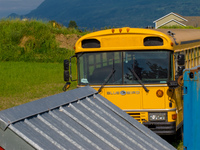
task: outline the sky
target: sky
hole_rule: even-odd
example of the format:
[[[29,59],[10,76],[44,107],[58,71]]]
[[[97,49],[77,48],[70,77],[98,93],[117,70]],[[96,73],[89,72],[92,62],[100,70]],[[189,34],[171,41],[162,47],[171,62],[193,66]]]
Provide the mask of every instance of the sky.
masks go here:
[[[38,7],[44,0],[0,0],[0,19],[6,17],[12,13],[15,13],[20,15],[24,15],[28,13],[32,10]]]

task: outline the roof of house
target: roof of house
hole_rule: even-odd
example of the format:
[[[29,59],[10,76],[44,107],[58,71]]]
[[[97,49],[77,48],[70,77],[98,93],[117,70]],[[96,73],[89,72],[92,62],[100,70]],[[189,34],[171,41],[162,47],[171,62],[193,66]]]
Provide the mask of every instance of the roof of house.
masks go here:
[[[36,149],[46,149],[50,150],[61,149],[135,149],[158,149],[156,150],[165,149],[176,149],[153,132],[141,124],[133,118],[106,99],[100,95],[97,91],[87,85],[86,87],[76,89],[41,99],[5,110],[0,112],[0,129],[2,133],[9,129],[16,134],[27,143]],[[1,134],[0,139],[4,138]],[[11,139],[5,139],[8,141]]]
[[[171,13],[168,14],[152,22],[154,23],[159,21],[163,19],[164,18],[169,17],[167,16],[174,14],[172,15],[176,16],[181,19],[185,21],[187,21],[187,19],[186,19],[180,15],[176,13],[171,12]]]
[[[153,30],[159,31],[167,35],[169,35],[169,33],[167,32],[171,31],[169,32],[174,33],[174,37],[173,39],[170,35],[169,37],[173,40],[172,41],[176,40],[175,41],[180,44],[194,42],[200,42],[200,29],[155,29]]]
[[[177,23],[178,24],[182,25],[183,26],[192,26],[196,27],[200,26],[200,16],[182,16],[176,13],[175,13],[172,12],[168,14],[154,21],[153,23],[155,23],[171,15],[173,15],[181,19],[182,21],[179,20],[178,22],[176,19],[172,19],[166,22],[161,25],[160,25],[155,28],[159,28],[159,27],[167,24],[168,23],[173,21]]]
[[[192,26],[196,27],[200,26],[200,16],[186,16],[183,18],[185,18],[189,21],[181,21],[181,23],[185,24],[187,26]]]

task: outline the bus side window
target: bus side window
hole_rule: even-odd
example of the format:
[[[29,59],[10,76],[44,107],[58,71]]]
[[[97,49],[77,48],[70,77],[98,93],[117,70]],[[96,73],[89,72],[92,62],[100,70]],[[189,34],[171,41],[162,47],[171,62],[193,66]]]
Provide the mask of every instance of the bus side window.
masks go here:
[[[96,39],[85,39],[87,40],[83,40],[82,43],[82,48],[100,48],[100,42]]]
[[[145,38],[144,39],[144,46],[162,46],[163,44],[163,39],[159,37],[147,37]]]

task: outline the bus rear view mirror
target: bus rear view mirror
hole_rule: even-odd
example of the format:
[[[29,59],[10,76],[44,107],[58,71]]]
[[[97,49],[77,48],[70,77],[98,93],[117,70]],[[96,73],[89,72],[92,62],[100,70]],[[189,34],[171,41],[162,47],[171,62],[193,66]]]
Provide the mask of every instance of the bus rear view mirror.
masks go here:
[[[64,81],[67,81],[65,82],[69,81],[70,76],[69,69],[69,60],[67,59],[65,60],[64,61]]]
[[[69,72],[68,70],[64,70],[64,81],[68,82],[70,77]]]
[[[65,60],[64,61],[64,70],[69,70],[69,60],[67,59]]]
[[[178,66],[178,74],[179,76],[183,75],[183,71],[185,68],[185,66]]]
[[[74,80],[72,78],[72,68],[75,68],[74,64],[75,65],[74,61],[75,63],[74,59],[72,62],[72,58],[76,57],[76,55],[73,56],[72,55],[68,61],[68,59],[64,60],[64,81],[70,81],[68,80],[74,81],[76,81],[76,79]]]
[[[178,65],[184,65],[185,63],[185,55],[183,54],[179,54],[178,57]]]

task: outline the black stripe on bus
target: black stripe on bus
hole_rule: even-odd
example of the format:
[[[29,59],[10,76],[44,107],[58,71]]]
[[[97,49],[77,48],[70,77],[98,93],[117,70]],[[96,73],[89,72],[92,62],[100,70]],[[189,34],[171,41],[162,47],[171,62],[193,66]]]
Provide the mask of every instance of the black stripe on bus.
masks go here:
[[[188,44],[198,42],[200,42],[200,39],[196,39],[198,40],[185,41],[181,42],[180,44]]]

